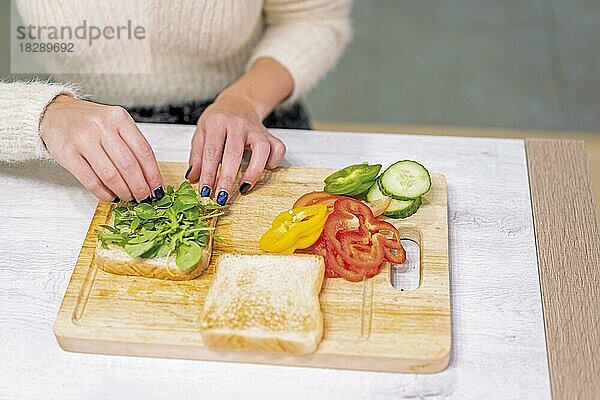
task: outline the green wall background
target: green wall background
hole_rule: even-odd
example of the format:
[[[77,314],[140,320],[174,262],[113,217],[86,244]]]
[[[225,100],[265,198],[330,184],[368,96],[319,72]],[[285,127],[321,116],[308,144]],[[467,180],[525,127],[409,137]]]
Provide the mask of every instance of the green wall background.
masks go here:
[[[478,1],[456,0],[355,0],[353,12],[354,39],[337,67],[305,98],[314,119],[324,121],[354,121],[399,124],[428,124],[529,129],[547,129],[600,132],[600,0],[530,0]],[[5,76],[9,70],[9,28],[10,4],[8,0],[0,0],[0,72]]]

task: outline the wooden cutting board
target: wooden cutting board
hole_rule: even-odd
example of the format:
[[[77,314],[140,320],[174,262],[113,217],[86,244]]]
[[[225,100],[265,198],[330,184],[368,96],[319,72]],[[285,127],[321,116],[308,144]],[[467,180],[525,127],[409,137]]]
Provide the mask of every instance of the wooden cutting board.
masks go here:
[[[204,300],[213,278],[216,258],[224,252],[259,253],[258,240],[277,214],[291,207],[295,200],[307,191],[322,190],[322,181],[332,170],[288,167],[265,173],[261,182],[247,195],[234,198],[229,214],[218,221],[217,234],[227,239],[227,244],[216,243],[208,272],[195,280],[176,282],[109,274],[94,267],[92,261],[96,240],[94,230],[107,219],[110,204],[100,202],[92,220],[55,323],[55,335],[63,350],[92,353],[245,362],[397,372],[430,373],[442,370],[448,365],[451,345],[448,254],[447,197],[445,177],[439,174],[432,174],[432,189],[424,197],[421,209],[406,220],[390,220],[400,231],[402,238],[413,240],[420,245],[421,275],[419,288],[409,292],[397,290],[390,283],[391,267],[386,267],[378,276],[360,283],[353,283],[338,279],[326,279],[320,295],[325,325],[324,337],[316,353],[306,356],[276,355],[271,354],[212,350],[204,346],[199,330],[199,321]],[[166,184],[179,185],[188,166],[182,163],[162,163],[161,167]]]

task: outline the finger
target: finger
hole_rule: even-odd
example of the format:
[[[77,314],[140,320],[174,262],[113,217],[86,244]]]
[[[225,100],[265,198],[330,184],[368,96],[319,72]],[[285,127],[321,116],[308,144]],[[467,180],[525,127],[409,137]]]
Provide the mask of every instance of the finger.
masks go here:
[[[164,188],[164,182],[154,153],[151,146],[130,117],[129,118],[129,123],[121,124],[119,128],[119,133],[122,139],[131,151],[141,169],[146,184],[152,192],[152,196],[157,197],[156,189],[160,188]]]
[[[264,135],[260,133],[253,136],[250,140],[251,156],[250,160],[241,181],[240,192],[241,194],[245,194],[253,187],[260,177],[264,169],[269,157],[271,147],[270,143]]]
[[[199,184],[201,195],[204,197],[210,196],[215,180],[217,170],[222,156],[224,144],[226,137],[226,132],[224,127],[205,132],[205,141],[202,155],[201,172],[199,180]]]
[[[278,138],[274,136],[270,135],[267,138],[270,144],[270,153],[266,165],[266,169],[273,169],[278,167],[282,162],[286,152],[286,147],[284,143]]]
[[[201,168],[202,164],[202,156],[204,147],[205,137],[204,131],[200,127],[196,127],[196,130],[192,138],[190,155],[189,160],[189,167],[185,177],[187,179],[192,183],[197,183],[200,177]]]
[[[102,147],[84,151],[82,155],[87,161],[95,173],[105,186],[120,198],[127,201],[132,200],[134,197],[122,176]]]
[[[116,195],[106,187],[92,169],[86,160],[80,155],[73,154],[73,155],[66,158],[61,164],[68,171],[91,193],[101,201],[105,201],[106,202],[115,200]]]
[[[217,203],[224,205],[227,201],[235,183],[243,155],[245,142],[245,136],[241,133],[228,132],[222,158],[221,171],[215,193],[217,193]]]
[[[104,135],[102,138],[102,144],[106,153],[127,185],[131,193],[138,202],[152,196],[151,188],[148,184],[146,180],[140,164],[131,150],[119,135]],[[160,182],[156,187],[162,186]]]

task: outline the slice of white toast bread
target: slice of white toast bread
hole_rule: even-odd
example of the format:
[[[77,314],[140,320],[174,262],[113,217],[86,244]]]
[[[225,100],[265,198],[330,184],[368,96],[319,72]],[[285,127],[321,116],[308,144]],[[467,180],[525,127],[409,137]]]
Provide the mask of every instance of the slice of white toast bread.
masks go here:
[[[99,240],[95,249],[93,260],[93,264],[106,272],[119,275],[139,276],[167,280],[189,280],[194,279],[199,276],[208,268],[212,252],[213,238],[209,237],[208,241],[202,252],[201,258],[194,268],[187,271],[182,271],[176,264],[176,255],[172,255],[168,257],[154,258],[143,258],[130,256],[121,246],[114,244],[109,244],[104,249]],[[212,227],[216,226],[217,218],[212,218],[207,224]],[[109,218],[107,224],[112,225],[112,218]]]
[[[167,280],[190,280],[199,276],[205,271],[209,264],[211,255],[212,239],[209,239],[209,242],[203,250],[201,258],[195,267],[185,272],[177,267],[174,254],[168,257],[154,258],[143,258],[130,256],[122,247],[114,244],[109,244],[105,250],[99,243],[96,247],[93,262],[95,266],[103,270],[112,274],[137,276]]]
[[[299,355],[313,353],[323,337],[323,316],[320,308],[319,295],[324,275],[324,262],[322,256],[308,255],[258,255],[224,254],[218,258],[215,279],[208,293],[203,310],[200,329],[204,343],[209,347],[226,349],[292,353]]]

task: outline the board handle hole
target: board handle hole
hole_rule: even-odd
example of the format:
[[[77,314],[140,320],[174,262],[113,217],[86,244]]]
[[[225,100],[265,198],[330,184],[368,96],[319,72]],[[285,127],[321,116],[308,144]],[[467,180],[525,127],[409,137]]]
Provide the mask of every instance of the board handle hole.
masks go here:
[[[405,292],[411,292],[418,288],[420,284],[420,245],[415,241],[411,239],[401,239],[401,242],[406,252],[406,261],[402,264],[391,264],[390,269],[390,283],[394,289]]]

